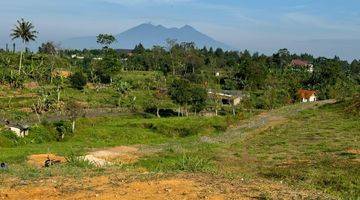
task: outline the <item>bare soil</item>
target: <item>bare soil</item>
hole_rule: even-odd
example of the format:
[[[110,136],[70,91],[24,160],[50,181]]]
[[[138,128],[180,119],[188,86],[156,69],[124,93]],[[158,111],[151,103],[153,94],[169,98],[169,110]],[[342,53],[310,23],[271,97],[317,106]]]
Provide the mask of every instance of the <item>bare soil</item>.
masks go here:
[[[140,158],[147,155],[153,154],[161,150],[162,149],[157,149],[146,147],[140,145],[137,145],[133,146],[121,146],[109,148],[102,149],[98,149],[90,152],[84,156],[85,160],[87,160],[99,167],[102,167],[106,165],[117,164],[129,164],[136,163],[138,160]]]
[[[57,161],[60,161],[60,163],[65,163],[66,161],[66,159],[64,157],[55,155],[53,154],[36,154],[28,156],[27,161],[28,164],[35,167],[40,168],[44,167],[45,163],[45,161],[49,159]]]
[[[145,179],[137,178],[133,179],[119,174],[111,176],[104,176],[88,178],[80,180],[54,178],[43,181],[20,186],[14,185],[0,190],[0,199],[66,199],[94,199],[107,200],[112,199],[129,200],[150,199],[148,200],[169,199],[185,199],[189,200],[202,199],[216,200],[229,199],[259,199],[263,198],[280,199],[326,199],[323,195],[310,191],[298,191],[280,183],[273,183],[261,180],[253,181],[231,181],[218,177],[212,177],[208,175],[198,174],[193,175],[189,174],[185,174],[175,175],[171,177],[153,177]]]

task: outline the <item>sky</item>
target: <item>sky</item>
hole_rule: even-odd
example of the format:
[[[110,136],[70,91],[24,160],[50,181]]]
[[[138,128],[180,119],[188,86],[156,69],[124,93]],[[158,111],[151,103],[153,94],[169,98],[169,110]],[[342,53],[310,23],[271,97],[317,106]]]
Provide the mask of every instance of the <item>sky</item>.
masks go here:
[[[69,38],[85,36],[92,36],[102,33],[108,33],[117,34],[142,23],[160,24],[169,27],[180,27],[187,24],[206,34],[239,50],[249,49],[249,51],[270,54],[281,48],[287,48],[293,52],[300,53],[305,52],[320,56],[332,57],[337,55],[344,59],[360,59],[360,0],[0,0],[0,48],[4,48],[5,43],[10,42],[9,33],[17,19],[24,18],[33,22],[39,32],[39,40],[33,45],[38,45],[44,41],[61,41]]]

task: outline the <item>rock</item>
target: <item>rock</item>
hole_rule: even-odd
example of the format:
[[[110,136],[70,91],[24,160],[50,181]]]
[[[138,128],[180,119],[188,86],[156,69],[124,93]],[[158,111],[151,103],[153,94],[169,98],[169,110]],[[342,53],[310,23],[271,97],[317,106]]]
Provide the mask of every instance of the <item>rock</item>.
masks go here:
[[[0,166],[0,170],[8,170],[8,165],[5,163],[1,163]]]

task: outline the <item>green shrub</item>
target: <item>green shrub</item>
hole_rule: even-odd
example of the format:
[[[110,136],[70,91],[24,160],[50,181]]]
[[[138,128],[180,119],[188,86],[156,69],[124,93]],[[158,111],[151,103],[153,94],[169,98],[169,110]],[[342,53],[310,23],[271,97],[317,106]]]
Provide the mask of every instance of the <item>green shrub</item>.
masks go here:
[[[79,90],[83,90],[85,85],[86,85],[87,81],[87,77],[84,75],[85,74],[81,72],[77,72],[73,74],[70,78],[70,80],[72,87]]]
[[[43,126],[39,125],[41,126],[35,126],[30,129],[29,134],[28,136],[24,138],[27,142],[25,143],[34,143],[38,144],[48,142],[55,141],[56,139],[56,133]]]
[[[69,166],[83,168],[93,168],[94,166],[93,164],[83,158],[79,157],[72,153],[71,155],[70,153],[70,155],[66,157],[66,162],[67,160],[66,164]]]
[[[346,112],[351,113],[354,115],[360,116],[360,92],[359,94],[355,94],[351,100],[350,99],[349,105],[345,108]]]
[[[2,135],[0,135],[0,147],[5,147],[9,148],[7,147],[12,147],[14,146],[13,141],[6,137]]]
[[[53,124],[53,125],[57,133],[56,136],[56,140],[59,141],[63,140],[64,138],[73,136],[72,127],[71,128],[71,123],[67,121],[62,120],[54,123]]]
[[[185,154],[179,159],[178,159],[175,165],[174,170],[184,171],[189,172],[208,172],[213,170],[213,165],[209,159],[205,159],[198,156],[185,155]]]
[[[19,144],[20,142],[20,138],[18,138],[16,134],[14,132],[5,130],[7,131],[0,131],[0,147],[13,147]]]

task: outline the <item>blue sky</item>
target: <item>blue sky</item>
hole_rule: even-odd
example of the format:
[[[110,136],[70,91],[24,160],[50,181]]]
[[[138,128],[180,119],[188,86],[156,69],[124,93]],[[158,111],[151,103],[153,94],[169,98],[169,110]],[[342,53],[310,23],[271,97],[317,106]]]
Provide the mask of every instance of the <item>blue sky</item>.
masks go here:
[[[35,25],[40,33],[39,42],[47,40],[59,41],[73,37],[94,35],[105,32],[116,34],[142,23],[147,22],[164,25],[170,27],[188,24],[220,41],[224,42],[241,50],[246,49],[268,54],[280,48],[285,47],[295,52],[308,52],[316,55],[329,56],[339,55],[346,59],[360,58],[360,0],[354,0],[0,0],[0,45],[4,45],[9,39],[9,32],[16,20],[22,17],[31,20]]]

